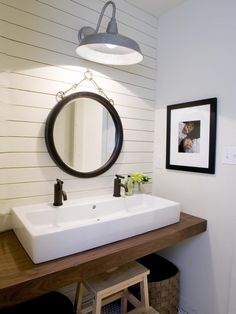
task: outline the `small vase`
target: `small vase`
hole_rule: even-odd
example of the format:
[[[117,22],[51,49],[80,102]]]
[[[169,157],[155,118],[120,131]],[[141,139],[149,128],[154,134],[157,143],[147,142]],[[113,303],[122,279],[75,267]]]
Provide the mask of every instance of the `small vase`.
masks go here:
[[[134,192],[135,194],[142,193],[142,183],[140,183],[136,182],[135,184],[134,182]]]
[[[142,183],[140,183],[142,182],[138,183],[138,192],[141,193],[142,191]]]

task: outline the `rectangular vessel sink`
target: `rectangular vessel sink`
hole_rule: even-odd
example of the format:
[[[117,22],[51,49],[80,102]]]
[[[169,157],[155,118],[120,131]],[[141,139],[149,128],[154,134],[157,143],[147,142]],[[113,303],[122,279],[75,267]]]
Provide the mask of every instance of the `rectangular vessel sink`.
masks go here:
[[[13,230],[21,243],[34,263],[39,263],[76,253],[140,234],[172,224],[179,221],[180,213],[180,204],[169,200],[154,196],[145,194],[138,194],[131,196],[118,198],[107,195],[101,196],[94,198],[86,198],[66,201],[62,206],[54,206],[49,203],[17,207],[13,208]]]

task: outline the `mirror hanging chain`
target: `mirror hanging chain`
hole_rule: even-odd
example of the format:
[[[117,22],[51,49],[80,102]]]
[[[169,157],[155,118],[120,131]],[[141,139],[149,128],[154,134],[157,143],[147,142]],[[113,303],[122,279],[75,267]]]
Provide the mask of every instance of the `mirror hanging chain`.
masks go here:
[[[88,70],[84,73],[84,78],[80,81],[77,83],[73,84],[70,88],[65,91],[60,91],[56,94],[56,98],[58,102],[59,101],[63,99],[66,95],[68,93],[73,90],[74,90],[81,84],[85,81],[90,81],[95,87],[98,91],[100,95],[104,96],[112,105],[114,105],[114,101],[108,97],[100,86],[94,81],[92,72]]]

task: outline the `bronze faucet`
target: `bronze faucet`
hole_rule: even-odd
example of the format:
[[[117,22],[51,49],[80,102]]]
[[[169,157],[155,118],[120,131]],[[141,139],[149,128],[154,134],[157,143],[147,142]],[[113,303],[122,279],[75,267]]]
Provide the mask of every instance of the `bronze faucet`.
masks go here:
[[[115,197],[119,197],[121,196],[120,191],[122,186],[124,188],[127,193],[128,191],[128,190],[127,186],[121,183],[121,179],[124,179],[124,177],[119,175],[116,175],[116,178],[114,180],[114,189],[113,196]]]
[[[66,192],[63,191],[63,181],[60,180],[60,179],[56,179],[57,182],[58,183],[54,184],[54,201],[53,205],[55,206],[59,206],[63,205],[62,198],[64,201],[67,200],[67,196]]]

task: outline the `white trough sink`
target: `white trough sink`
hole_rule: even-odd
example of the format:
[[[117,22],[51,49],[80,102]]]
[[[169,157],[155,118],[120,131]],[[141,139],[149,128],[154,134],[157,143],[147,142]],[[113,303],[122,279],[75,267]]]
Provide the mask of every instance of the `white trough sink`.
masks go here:
[[[86,198],[66,201],[62,206],[54,206],[49,203],[18,207],[13,208],[13,228],[16,235],[23,246],[34,263],[38,263],[54,259],[83,251],[103,245],[140,234],[178,222],[180,214],[180,204],[169,200],[146,194],[139,194],[131,196],[118,198],[107,195],[101,196],[94,198]]]

